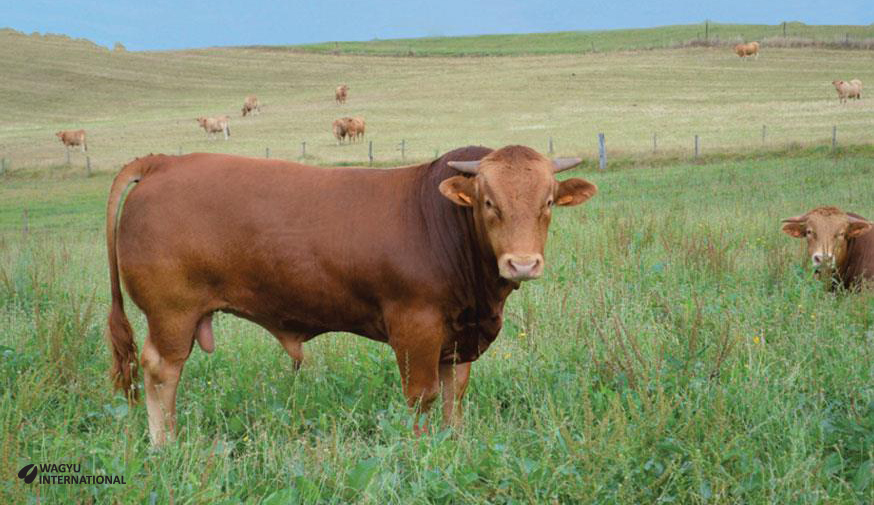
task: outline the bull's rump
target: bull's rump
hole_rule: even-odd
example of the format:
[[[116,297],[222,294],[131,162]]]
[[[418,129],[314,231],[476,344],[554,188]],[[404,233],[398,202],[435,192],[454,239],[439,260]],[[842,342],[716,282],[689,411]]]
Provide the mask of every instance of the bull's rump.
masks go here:
[[[332,330],[351,331],[382,340],[378,314],[384,301],[411,296],[409,280],[424,275],[421,245],[409,235],[402,194],[413,173],[411,169],[387,170],[353,169],[322,169],[274,160],[262,160],[222,155],[197,154],[179,157],[163,157],[132,190],[125,202],[118,230],[118,253],[121,275],[132,298],[145,313],[177,309],[204,313],[225,309],[270,327],[313,333]]]

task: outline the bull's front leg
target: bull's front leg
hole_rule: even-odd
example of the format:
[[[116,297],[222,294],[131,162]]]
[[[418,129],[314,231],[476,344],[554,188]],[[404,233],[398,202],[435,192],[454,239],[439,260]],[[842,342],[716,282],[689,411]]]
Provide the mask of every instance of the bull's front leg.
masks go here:
[[[400,310],[394,314],[387,310],[386,321],[389,332],[389,342],[395,353],[400,373],[403,391],[408,405],[416,415],[414,433],[419,434],[427,430],[428,423],[427,416],[420,425],[421,417],[427,414],[440,391],[439,357],[445,334],[445,327],[443,319],[439,311],[429,308]]]
[[[455,429],[460,429],[463,424],[463,413],[462,400],[468,384],[472,362],[458,364],[439,364],[439,376],[442,388],[443,414],[444,425],[450,426]]]

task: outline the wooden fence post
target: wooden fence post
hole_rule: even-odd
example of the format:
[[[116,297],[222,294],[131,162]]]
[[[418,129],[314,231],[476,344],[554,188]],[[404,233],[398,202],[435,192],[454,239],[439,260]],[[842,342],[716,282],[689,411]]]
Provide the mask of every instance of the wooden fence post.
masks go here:
[[[368,155],[369,161],[369,165],[372,166],[373,164],[373,140],[369,141]]]
[[[402,160],[405,160],[405,141],[406,140],[402,139],[399,145],[399,148],[401,152]]]
[[[605,144],[605,137],[604,133],[598,133],[599,149],[599,170],[605,170],[607,163],[607,158]]]
[[[766,142],[766,139],[767,129],[766,125],[763,125],[762,128],[762,145],[764,146]]]
[[[90,177],[91,175],[91,165],[90,156],[86,156],[86,177]]]
[[[305,158],[306,156],[306,141],[303,141],[301,144],[301,158]]]
[[[70,164],[70,152],[69,147],[66,147],[65,150],[65,164],[68,165]]]
[[[270,149],[271,148],[267,147],[265,149],[265,158],[269,159],[270,157]]]
[[[655,131],[653,134],[653,153],[654,155],[657,151],[657,134]]]
[[[553,138],[550,136],[548,140],[548,154],[552,155],[553,153],[554,155],[554,149]]]
[[[694,137],[694,157],[697,159],[699,155],[699,135],[696,134]]]

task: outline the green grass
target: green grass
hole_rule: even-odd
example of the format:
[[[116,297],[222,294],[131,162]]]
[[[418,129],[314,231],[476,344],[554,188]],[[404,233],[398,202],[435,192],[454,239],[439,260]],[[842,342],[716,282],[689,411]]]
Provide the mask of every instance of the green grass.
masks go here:
[[[440,431],[419,439],[412,436],[392,353],[387,346],[342,333],[323,336],[306,345],[307,362],[296,376],[288,357],[265,331],[228,315],[216,320],[217,350],[212,356],[195,350],[187,365],[180,390],[180,441],[158,452],[148,448],[145,407],[127,408],[122,397],[111,392],[107,374],[109,356],[102,336],[109,295],[101,217],[109,176],[13,179],[0,200],[0,474],[11,476],[27,462],[68,462],[126,477],[127,486],[41,486],[42,501],[221,503],[375,503],[866,503],[874,499],[874,387],[874,298],[871,293],[827,294],[803,265],[803,245],[779,232],[779,219],[826,203],[874,216],[874,171],[870,152],[817,155],[582,173],[600,186],[600,193],[582,207],[558,213],[549,234],[547,274],[509,297],[504,332],[476,365],[466,402],[466,429],[456,434]],[[35,501],[37,490],[9,477],[0,483],[4,503]],[[20,230],[20,209],[32,202],[29,233]],[[142,315],[130,309],[139,343],[146,333]]]
[[[708,37],[712,41],[729,43],[738,40],[746,41],[782,37],[797,38],[826,43],[861,40],[874,38],[874,25],[809,25],[793,22],[787,23],[785,34],[782,25],[747,25],[710,23],[708,30],[704,24],[666,26],[650,28],[471,36],[467,37],[437,37],[360,41],[343,41],[291,46],[258,46],[278,51],[300,51],[317,53],[404,56],[504,56],[583,53],[668,48]]]

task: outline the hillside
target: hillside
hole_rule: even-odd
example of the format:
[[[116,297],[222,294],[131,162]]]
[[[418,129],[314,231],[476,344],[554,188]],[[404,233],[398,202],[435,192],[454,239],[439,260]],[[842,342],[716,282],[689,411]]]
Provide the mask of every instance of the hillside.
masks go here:
[[[700,135],[702,154],[813,145],[830,141],[833,124],[837,126],[840,144],[871,142],[874,104],[868,97],[840,106],[830,81],[840,78],[874,83],[871,52],[817,48],[764,48],[759,60],[742,61],[724,46],[513,57],[421,58],[321,54],[241,48],[216,48],[169,52],[113,52],[90,43],[57,36],[27,36],[3,30],[0,34],[0,57],[6,64],[0,79],[0,156],[17,168],[57,166],[64,163],[64,149],[53,134],[60,129],[84,128],[88,131],[91,161],[95,170],[113,170],[137,156],[153,152],[217,151],[262,157],[270,147],[271,156],[297,160],[306,141],[307,162],[319,164],[362,163],[367,161],[368,142],[337,146],[330,130],[331,121],[340,116],[363,115],[368,121],[367,141],[373,141],[377,165],[423,160],[460,145],[479,144],[498,146],[519,142],[545,151],[552,137],[557,154],[597,155],[597,133],[605,132],[610,158],[651,155],[653,134],[657,134],[658,156],[690,157],[694,134]],[[231,141],[208,141],[194,120],[200,115],[231,115]],[[241,101],[248,93],[256,93],[264,104],[262,115],[251,118],[240,118]],[[349,103],[339,107],[332,98],[335,85],[345,82],[351,86]],[[72,164],[82,167],[86,158],[74,151]],[[767,124],[767,139],[762,145],[762,126]],[[403,160],[398,146],[405,140]]]
[[[408,39],[377,40],[358,42],[329,42],[317,44],[265,47],[272,50],[286,50],[336,54],[385,55],[404,56],[440,56],[573,54],[577,53],[660,49],[693,44],[726,44],[750,40],[768,41],[773,45],[818,45],[874,48],[874,25],[808,25],[797,22],[790,22],[785,25],[748,25],[709,23],[667,26],[652,28],[472,36],[468,37],[432,37]]]

